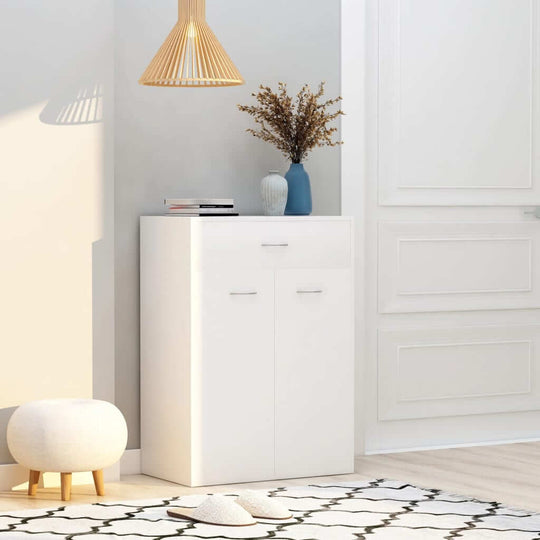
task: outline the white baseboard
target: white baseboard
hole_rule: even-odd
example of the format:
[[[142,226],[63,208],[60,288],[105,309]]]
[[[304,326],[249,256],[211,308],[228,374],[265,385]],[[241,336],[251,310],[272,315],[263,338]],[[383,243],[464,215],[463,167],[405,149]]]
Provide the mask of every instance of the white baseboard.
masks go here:
[[[131,449],[125,451],[120,461],[120,473],[122,476],[131,475],[136,475],[141,474],[141,449]]]
[[[104,478],[105,482],[113,482],[120,481],[120,474],[139,474],[140,470],[140,450],[127,450],[121,460],[121,461],[104,470]],[[28,479],[29,470],[18,464],[0,464],[0,491],[10,491],[16,488],[25,490]],[[53,473],[45,473],[40,480],[40,486],[53,487],[60,487],[60,475]],[[74,473],[73,478],[73,485],[84,485],[93,483],[91,472],[85,473]]]
[[[379,455],[405,453],[413,452],[438,450],[462,448],[467,448],[489,446],[496,446],[514,444],[537,442],[540,442],[540,438],[535,437],[533,438],[517,439],[509,440],[468,443],[452,444],[427,446],[404,448],[400,448],[384,450],[366,450],[365,454],[366,456],[373,455]],[[362,457],[362,454],[355,457],[358,459]]]
[[[2,464],[0,467],[0,491],[9,491],[15,487],[20,485],[28,481],[28,469],[25,468],[17,464]]]

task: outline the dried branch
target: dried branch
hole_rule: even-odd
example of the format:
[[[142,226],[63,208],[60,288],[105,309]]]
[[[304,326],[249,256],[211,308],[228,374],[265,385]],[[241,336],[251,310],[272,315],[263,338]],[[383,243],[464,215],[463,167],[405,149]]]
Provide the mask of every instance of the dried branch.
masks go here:
[[[329,109],[342,101],[341,97],[320,102],[324,94],[324,82],[320,84],[317,92],[313,93],[309,85],[304,85],[294,100],[288,94],[286,84],[279,82],[278,89],[274,94],[271,88],[261,85],[258,93],[251,94],[256,98],[257,105],[248,106],[238,105],[239,110],[250,114],[259,128],[246,130],[256,137],[272,144],[294,163],[301,163],[315,147],[329,146],[334,147],[344,143],[334,140],[334,134],[338,131],[336,127],[328,127],[329,124],[345,113],[340,109],[331,113]]]

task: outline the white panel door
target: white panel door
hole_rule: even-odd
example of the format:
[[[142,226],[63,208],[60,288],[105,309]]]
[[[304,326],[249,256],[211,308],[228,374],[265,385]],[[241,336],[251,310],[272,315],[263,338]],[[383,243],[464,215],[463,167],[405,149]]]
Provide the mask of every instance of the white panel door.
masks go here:
[[[276,273],[276,426],[275,455],[276,477],[283,478],[298,476],[314,476],[350,472],[354,470],[353,425],[353,403],[354,367],[352,361],[353,334],[352,313],[352,276],[350,270],[283,270]]]
[[[528,215],[540,202],[540,0],[358,0],[344,0],[344,51],[357,50],[357,59],[345,54],[344,97],[352,112],[345,119],[343,212],[357,217],[359,239],[357,268],[365,275],[364,288],[356,299],[362,327],[357,330],[362,379],[359,383],[360,404],[365,406],[359,431],[359,451],[376,452],[451,445],[540,438],[540,342],[540,213]]]
[[[194,360],[191,373],[193,393],[192,434],[193,485],[251,481],[274,477],[274,274],[272,270],[243,271],[236,269],[216,269],[202,271],[200,279],[195,279],[194,298],[200,297],[200,301],[193,304],[194,319],[201,322],[193,331],[201,334],[195,343],[200,343],[200,350],[192,350]]]

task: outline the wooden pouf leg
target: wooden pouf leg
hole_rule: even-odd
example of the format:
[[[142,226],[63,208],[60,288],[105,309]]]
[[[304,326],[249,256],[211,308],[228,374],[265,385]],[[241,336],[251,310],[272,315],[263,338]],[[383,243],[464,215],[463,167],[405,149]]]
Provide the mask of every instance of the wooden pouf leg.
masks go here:
[[[38,485],[40,477],[40,471],[37,471],[31,470],[29,474],[29,476],[28,495],[32,496],[36,495]]]
[[[61,473],[61,496],[63,501],[69,501],[71,498],[72,475],[73,473]]]
[[[97,470],[92,472],[95,486],[96,492],[98,496],[104,496],[105,494],[104,483],[103,474],[103,470]]]

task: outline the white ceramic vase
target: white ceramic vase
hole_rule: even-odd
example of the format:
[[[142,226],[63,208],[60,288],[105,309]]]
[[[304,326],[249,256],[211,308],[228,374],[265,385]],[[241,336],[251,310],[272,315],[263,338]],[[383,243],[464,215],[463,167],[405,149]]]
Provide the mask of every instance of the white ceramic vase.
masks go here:
[[[278,171],[270,171],[268,176],[263,179],[261,183],[261,193],[263,204],[263,211],[265,216],[280,216],[284,215],[288,194],[288,185],[286,179],[280,175]]]

